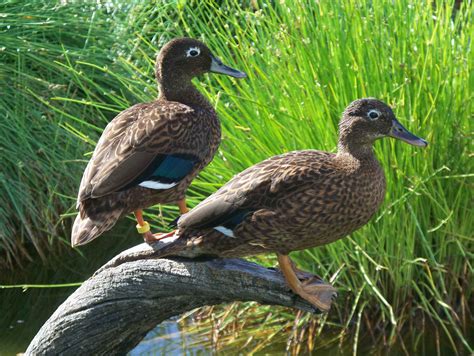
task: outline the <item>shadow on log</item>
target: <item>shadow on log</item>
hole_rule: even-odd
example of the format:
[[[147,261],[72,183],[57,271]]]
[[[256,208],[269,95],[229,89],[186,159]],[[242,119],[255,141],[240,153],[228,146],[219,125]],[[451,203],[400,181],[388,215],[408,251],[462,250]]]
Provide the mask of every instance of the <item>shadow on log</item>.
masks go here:
[[[28,347],[26,354],[30,355],[61,354],[67,355],[90,354],[124,354],[129,351],[143,339],[146,334],[158,324],[167,319],[198,307],[236,301],[256,301],[263,304],[271,304],[297,308],[304,311],[317,312],[309,303],[292,293],[287,286],[280,272],[240,259],[189,260],[181,259],[150,259],[153,253],[153,248],[145,244],[141,244],[120,254],[100,269],[68,298],[45,323]]]

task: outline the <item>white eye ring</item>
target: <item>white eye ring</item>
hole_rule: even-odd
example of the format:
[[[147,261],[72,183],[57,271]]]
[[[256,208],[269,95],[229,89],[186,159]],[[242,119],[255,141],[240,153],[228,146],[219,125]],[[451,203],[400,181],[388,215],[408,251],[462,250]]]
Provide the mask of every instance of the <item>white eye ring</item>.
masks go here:
[[[186,57],[196,57],[200,55],[200,51],[201,52],[199,47],[190,47],[186,52]]]
[[[367,117],[371,120],[376,120],[381,116],[381,112],[377,110],[373,109],[371,110],[367,113]]]

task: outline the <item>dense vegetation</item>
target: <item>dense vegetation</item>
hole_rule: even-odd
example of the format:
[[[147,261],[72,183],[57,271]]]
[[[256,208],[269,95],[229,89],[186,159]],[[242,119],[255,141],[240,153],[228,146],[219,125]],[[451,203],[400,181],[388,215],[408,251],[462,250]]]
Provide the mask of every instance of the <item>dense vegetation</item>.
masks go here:
[[[472,5],[466,0],[456,12],[448,2],[415,1],[383,2],[330,1],[317,3],[312,1],[244,2],[229,0],[218,6],[212,1],[184,1],[98,5],[70,4],[52,6],[50,1],[11,1],[0,4],[0,109],[2,113],[0,152],[2,167],[0,174],[0,263],[5,269],[25,263],[26,259],[46,258],[67,243],[78,183],[85,164],[104,126],[116,113],[137,102],[153,100],[157,94],[153,75],[154,55],[168,39],[182,35],[203,39],[223,61],[250,74],[247,80],[238,81],[222,76],[209,75],[195,83],[216,106],[223,125],[223,142],[218,155],[190,189],[191,204],[196,204],[241,170],[269,156],[296,149],[313,148],[335,151],[337,123],[344,106],[357,97],[375,96],[391,104],[403,125],[432,144],[424,151],[389,139],[376,143],[376,152],[386,171],[388,187],[386,201],[378,216],[367,226],[348,238],[323,248],[293,253],[298,265],[332,281],[342,294],[328,318],[297,317],[297,324],[305,330],[336,332],[335,341],[351,334],[356,348],[359,331],[390,344],[408,333],[415,344],[420,340],[408,330],[434,330],[452,350],[472,350],[466,335],[472,308],[473,233],[472,192],[472,84],[468,77],[472,66]],[[266,320],[266,342],[282,335],[277,331],[289,328],[280,315],[268,319],[268,309],[247,304],[243,308],[251,308],[255,325]],[[157,207],[159,228],[176,216],[176,207]],[[259,260],[272,264],[271,255]]]

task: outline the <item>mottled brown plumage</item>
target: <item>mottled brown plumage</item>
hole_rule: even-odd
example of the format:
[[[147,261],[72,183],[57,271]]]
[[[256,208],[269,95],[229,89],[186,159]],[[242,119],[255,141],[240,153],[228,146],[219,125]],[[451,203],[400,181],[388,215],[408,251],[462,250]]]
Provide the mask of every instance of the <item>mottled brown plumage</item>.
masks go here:
[[[387,136],[393,136],[415,145],[425,146],[427,142],[409,133],[396,119],[391,109],[381,101],[369,98],[355,101],[345,110],[340,126],[338,153],[331,153],[313,150],[297,151],[270,158],[251,167],[236,176],[220,189],[178,220],[178,232],[169,240],[175,240],[161,250],[162,255],[178,255],[192,257],[203,255],[226,257],[241,257],[270,252],[285,256],[294,251],[331,243],[349,234],[366,224],[376,212],[382,203],[385,192],[385,179],[383,171],[373,152],[372,145],[376,139]],[[327,309],[327,302],[317,306]]]
[[[120,113],[106,127],[96,147],[82,178],[78,196],[77,206],[79,213],[75,221],[71,238],[73,246],[86,243],[113,227],[119,218],[133,211],[137,211],[158,203],[174,203],[182,200],[189,185],[196,176],[212,159],[219,145],[221,137],[220,123],[215,111],[207,99],[198,92],[191,82],[192,78],[211,71],[244,78],[244,73],[225,66],[210,51],[202,42],[187,37],[171,41],[163,47],[157,58],[156,75],[160,92],[159,98],[154,102],[137,104]]]

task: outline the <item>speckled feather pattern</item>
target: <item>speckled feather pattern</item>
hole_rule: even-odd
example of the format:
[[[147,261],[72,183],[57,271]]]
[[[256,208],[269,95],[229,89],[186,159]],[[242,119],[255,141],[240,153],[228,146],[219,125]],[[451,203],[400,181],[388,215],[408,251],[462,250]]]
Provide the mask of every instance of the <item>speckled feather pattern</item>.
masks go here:
[[[221,136],[220,125],[214,110],[188,106],[173,102],[158,101],[152,103],[138,104],[122,113],[116,118],[118,127],[113,120],[105,131],[84,174],[79,192],[78,203],[80,218],[94,221],[95,232],[93,235],[97,236],[113,227],[119,218],[138,209],[143,209],[156,204],[174,203],[184,198],[187,189],[198,173],[210,163],[219,145]],[[195,155],[201,159],[192,172],[171,189],[157,190],[137,186],[123,191],[117,191],[120,186],[133,179],[140,170],[125,163],[121,168],[121,163],[132,156],[133,165],[145,165],[153,159],[157,153],[178,153]],[[126,130],[120,127],[125,125],[131,126]],[[119,178],[119,184],[114,183]],[[140,150],[135,150],[138,145]]]
[[[157,57],[156,74],[160,90],[160,97],[153,102],[136,104],[117,115],[106,127],[84,172],[78,195],[77,206],[79,213],[73,226],[72,241],[76,244],[81,244],[89,241],[112,228],[120,217],[139,209],[143,209],[159,203],[174,203],[184,198],[187,188],[200,171],[210,163],[219,146],[221,138],[220,122],[214,109],[207,99],[198,92],[191,82],[192,78],[209,71],[211,56],[209,49],[201,42],[191,39],[184,38],[174,40],[165,45]],[[174,187],[164,190],[145,188],[137,185],[132,187],[127,186],[132,182],[148,167],[159,154],[185,154],[197,157],[198,162],[192,171]],[[202,56],[192,61],[183,56],[189,47],[200,47]]]
[[[189,254],[217,255],[223,257],[241,257],[267,252],[287,253],[333,242],[366,224],[378,209],[383,200],[385,192],[385,179],[382,169],[376,160],[360,161],[353,157],[343,154],[338,155],[319,151],[308,150],[292,152],[273,157],[247,169],[235,177],[208,199],[204,201],[194,210],[179,220],[179,236],[188,240],[188,246],[194,246],[189,250]],[[203,223],[201,219],[194,221],[193,211],[204,209],[219,209],[221,200],[227,204],[238,204],[239,208],[256,209],[234,230],[235,238],[224,235],[211,228],[200,230],[193,227]]]
[[[219,145],[221,135],[220,124],[213,109],[204,110],[198,107],[193,108],[179,103],[162,101],[158,100],[152,103],[136,105],[119,115],[116,119],[120,124],[110,123],[96,149],[97,153],[90,162],[80,188],[78,201],[82,202],[81,207],[88,210],[88,215],[94,215],[103,211],[108,212],[119,209],[127,213],[134,210],[145,208],[158,203],[171,203],[183,198],[187,188],[196,175],[211,161]],[[146,164],[158,153],[193,154],[200,158],[200,162],[193,171],[175,187],[163,191],[137,187],[117,192],[117,185],[110,182],[120,176],[121,163],[132,158],[137,165]],[[125,174],[132,174],[134,178],[136,173],[127,166]],[[125,132],[122,128],[123,124],[129,126]],[[138,152],[134,149],[141,148]],[[128,120],[128,123],[120,123]]]
[[[293,251],[324,245],[335,241],[353,232],[366,224],[375,214],[383,202],[386,186],[384,172],[373,152],[373,144],[375,140],[390,134],[395,117],[390,107],[376,99],[369,98],[356,100],[347,107],[339,124],[339,138],[337,154],[313,150],[296,151],[272,157],[257,164],[237,175],[215,193],[202,202],[178,221],[178,229],[175,234],[178,238],[161,248],[157,256],[176,255],[190,257],[205,255],[225,257],[241,257],[271,252],[286,254]],[[250,211],[244,220],[234,227],[231,236],[215,229],[227,218],[240,211]],[[375,110],[377,114],[376,119],[368,116]]]

